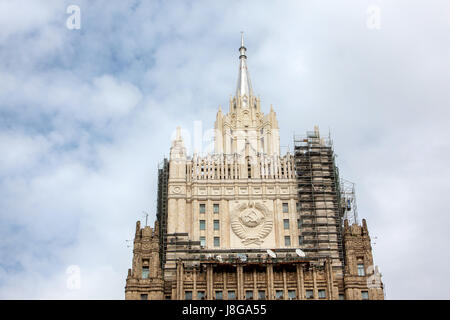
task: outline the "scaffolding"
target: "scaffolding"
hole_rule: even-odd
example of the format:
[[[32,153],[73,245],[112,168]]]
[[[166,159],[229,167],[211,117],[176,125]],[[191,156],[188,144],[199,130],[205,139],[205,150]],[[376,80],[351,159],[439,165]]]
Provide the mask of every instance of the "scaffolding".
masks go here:
[[[294,248],[284,248],[272,249],[276,256],[272,257],[267,253],[267,249],[257,248],[236,248],[232,249],[206,248],[202,247],[200,241],[190,241],[188,233],[173,233],[171,234],[166,234],[167,244],[167,262],[173,262],[171,268],[166,266],[166,270],[175,270],[175,262],[180,260],[186,262],[188,266],[197,266],[204,262],[214,262],[218,264],[224,263],[227,264],[241,264],[252,263],[263,264],[268,262],[277,263],[288,263],[294,261],[300,261],[315,264],[319,263],[320,259],[316,257],[299,257]]]
[[[161,267],[164,268],[164,266],[166,259],[167,244],[166,237],[167,230],[168,200],[168,190],[169,168],[169,161],[165,158],[158,166],[158,187],[157,210],[157,219],[159,227],[159,251]]]
[[[344,254],[342,236],[343,213],[338,169],[335,163],[335,156],[331,139],[321,138],[316,127],[314,131],[307,132],[306,136],[300,136],[294,135],[294,152],[299,204],[298,209],[298,216],[300,223],[300,247],[310,257],[320,257],[329,256],[333,261],[333,266],[344,266]]]
[[[356,200],[355,191],[355,185],[354,183],[344,179],[341,179],[341,196],[342,206],[344,210],[344,220],[348,219],[350,225],[353,224],[358,224],[358,217]]]

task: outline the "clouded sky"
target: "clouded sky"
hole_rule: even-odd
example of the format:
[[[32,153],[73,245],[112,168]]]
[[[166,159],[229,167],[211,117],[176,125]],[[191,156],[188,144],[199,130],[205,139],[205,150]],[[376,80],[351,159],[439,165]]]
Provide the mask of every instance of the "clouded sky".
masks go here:
[[[374,244],[374,258],[382,274],[387,299],[450,299],[449,210],[445,200],[449,194],[450,119],[450,6],[447,1],[151,1],[34,1],[0,0],[0,298],[65,299],[123,299],[126,274],[131,264],[131,249],[127,245],[134,235],[135,222],[148,210],[152,225],[155,218],[158,164],[169,151],[171,137],[177,125],[192,133],[195,121],[201,121],[204,131],[212,127],[219,104],[227,111],[230,94],[234,94],[237,78],[240,31],[245,31],[248,63],[254,91],[261,96],[262,109],[267,113],[272,103],[278,116],[282,146],[292,147],[292,134],[301,134],[319,124],[323,135],[331,131],[341,176],[356,183],[359,218],[366,218]],[[81,29],[66,28],[67,8],[72,3],[81,9]],[[68,266],[78,266],[81,277],[81,288],[67,287]]]

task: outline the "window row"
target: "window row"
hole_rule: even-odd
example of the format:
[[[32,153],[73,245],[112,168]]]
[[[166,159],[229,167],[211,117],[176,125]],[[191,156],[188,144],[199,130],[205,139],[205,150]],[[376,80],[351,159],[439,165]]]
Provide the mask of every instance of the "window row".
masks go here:
[[[206,213],[206,204],[199,204],[199,212],[202,214]],[[219,212],[219,204],[213,204],[213,213],[218,214]]]
[[[213,223],[213,229],[216,230],[220,230],[220,221],[218,220],[214,220]],[[206,230],[206,220],[201,220],[199,221],[200,223],[200,230]]]
[[[289,236],[285,236],[284,239],[284,245],[287,246],[291,246],[291,237]],[[204,236],[200,236],[199,241],[200,239],[200,245],[204,247],[206,246],[206,237]],[[216,247],[220,247],[220,237],[214,237],[214,246]],[[303,240],[304,238],[303,236],[299,236],[298,239],[300,245],[303,244]],[[203,230],[205,229],[200,229]],[[219,229],[214,229],[217,230]]]
[[[199,205],[199,210],[200,214],[202,214],[206,213],[206,204],[202,203],[200,204]],[[289,213],[289,203],[282,203],[282,212],[285,213]],[[213,204],[213,213],[218,214],[219,212],[219,204]],[[296,208],[297,212],[299,212],[301,207],[299,202],[296,203]]]
[[[291,237],[289,236],[285,236],[284,239],[284,245],[287,246],[291,246]],[[304,240],[304,236],[298,236],[298,244],[301,245],[303,244]]]
[[[289,230],[290,228],[290,224],[289,219],[284,219],[283,222],[284,228],[285,230]],[[213,226],[214,230],[220,230],[220,221],[218,220],[214,220],[213,222]],[[206,220],[200,220],[200,230],[206,230]],[[302,228],[301,227],[301,220],[299,219],[298,218],[297,223],[298,229]]]
[[[288,219],[283,219],[283,223],[284,227],[285,230],[289,230],[290,228],[290,220]],[[299,219],[297,219],[297,228],[300,229],[301,229],[302,225],[301,220]]]
[[[287,295],[287,299],[292,300],[297,299],[297,294],[296,290],[288,290]],[[227,300],[236,300],[236,290],[227,290]],[[254,290],[245,290],[245,300],[254,300]],[[284,290],[275,290],[275,300],[284,300]],[[258,300],[266,300],[266,290],[258,290]],[[318,289],[318,299],[326,299],[326,290],[322,289]],[[197,291],[197,300],[205,300],[206,296],[205,291]],[[306,290],[305,295],[305,299],[313,299],[314,297],[313,290]],[[223,300],[223,291],[217,290],[214,297],[217,300]],[[193,291],[185,291],[185,300],[193,300]],[[340,299],[343,298],[343,295],[340,295]]]
[[[203,247],[207,246],[206,245],[206,237],[204,236],[200,236],[200,245]],[[220,237],[214,237],[214,247],[220,247]]]
[[[285,213],[289,213],[289,203],[282,203],[282,212]],[[296,202],[296,212],[299,212],[301,208],[301,204],[298,202]]]
[[[284,299],[284,290],[276,290],[275,297],[278,301]],[[236,292],[233,290],[228,290],[227,293],[228,300],[236,300]],[[245,300],[253,300],[253,296],[254,294],[253,290],[246,290],[245,293]],[[296,290],[288,290],[288,299],[291,300],[297,299]],[[258,300],[266,300],[266,290],[258,290]],[[205,300],[206,296],[205,291],[197,291],[197,300]],[[318,299],[326,299],[326,291],[321,288],[318,292]],[[313,290],[306,290],[305,295],[305,299],[313,299],[314,297]],[[223,291],[215,291],[215,300],[223,300]],[[361,296],[362,300],[369,300],[369,295],[368,291],[361,291]],[[192,300],[192,291],[185,291],[185,300]],[[141,300],[148,300],[148,294],[141,294],[140,296]],[[345,300],[344,294],[339,294],[339,300]]]

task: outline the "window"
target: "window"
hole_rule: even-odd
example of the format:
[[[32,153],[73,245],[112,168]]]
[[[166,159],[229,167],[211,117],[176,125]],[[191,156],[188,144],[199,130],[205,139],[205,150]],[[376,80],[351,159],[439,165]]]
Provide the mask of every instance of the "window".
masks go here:
[[[299,243],[300,245],[303,244],[304,240],[304,236],[299,236]]]
[[[214,246],[216,247],[220,247],[220,238],[218,237],[214,237]]]
[[[358,272],[358,276],[364,276],[365,274],[364,268],[364,264],[361,263],[357,265]]]
[[[325,290],[321,289],[322,290],[318,290],[318,295],[319,299],[324,299],[326,298],[326,294]]]
[[[245,292],[245,299],[248,300],[253,300],[253,291],[248,290],[248,291]]]
[[[278,300],[282,300],[283,298],[283,290],[276,290],[276,299]]]
[[[344,294],[339,294],[339,300],[345,300]]]
[[[296,298],[296,291],[294,290],[288,290],[288,296],[289,300],[295,300]]]
[[[219,204],[213,204],[213,212],[216,214],[220,213],[219,212]]]
[[[214,220],[214,230],[220,230],[219,221],[220,220]]]
[[[198,291],[197,294],[197,299],[200,300],[205,300],[205,291]]]
[[[142,266],[142,277],[143,279],[147,279],[149,276],[149,268],[148,266],[144,266],[143,268]]]
[[[285,236],[285,246],[290,246],[291,245],[290,236]]]
[[[206,208],[205,204],[201,204],[200,203],[199,208],[200,213],[205,213],[206,209]]]
[[[261,300],[265,300],[266,298],[266,292],[264,290],[260,290],[259,292],[258,290],[258,299]]]
[[[205,220],[200,220],[200,230],[205,230],[206,228]]]
[[[283,203],[282,205],[283,213],[288,213],[289,211],[288,203]]]
[[[231,300],[235,300],[236,298],[235,291],[233,290],[229,291],[228,292],[228,299]]]
[[[306,290],[306,299],[313,299],[314,295],[313,297],[313,290]]]
[[[296,202],[296,211],[299,212],[300,212],[301,206],[302,205],[298,202]]]
[[[284,226],[285,231],[287,229],[288,231],[289,227],[289,219],[285,219],[283,220]]]
[[[368,291],[362,291],[361,294],[363,300],[368,300],[369,298]]]
[[[206,245],[206,240],[205,236],[201,236],[200,239],[200,245],[203,247],[207,246]]]
[[[300,219],[297,219],[298,230],[299,229],[301,229],[302,225],[302,223]]]
[[[192,300],[192,291],[185,291],[185,300]]]
[[[140,300],[148,300],[148,295],[146,294],[141,294],[140,296]]]
[[[222,291],[216,291],[215,294],[215,299],[218,300],[223,300],[223,296]]]

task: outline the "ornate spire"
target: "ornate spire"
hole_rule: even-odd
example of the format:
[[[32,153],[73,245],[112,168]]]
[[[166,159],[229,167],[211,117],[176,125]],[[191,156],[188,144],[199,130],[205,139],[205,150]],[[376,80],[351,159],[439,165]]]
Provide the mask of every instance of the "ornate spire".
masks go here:
[[[247,97],[252,96],[253,94],[250,78],[248,71],[247,62],[246,49],[244,45],[244,41],[243,32],[241,32],[241,47],[239,48],[240,56],[239,58],[240,60],[238,78],[236,94],[236,97],[247,95]]]
[[[170,149],[170,159],[179,160],[185,160],[186,158],[186,150],[181,133],[181,127],[178,126],[176,132],[176,138],[172,141],[172,145]]]

